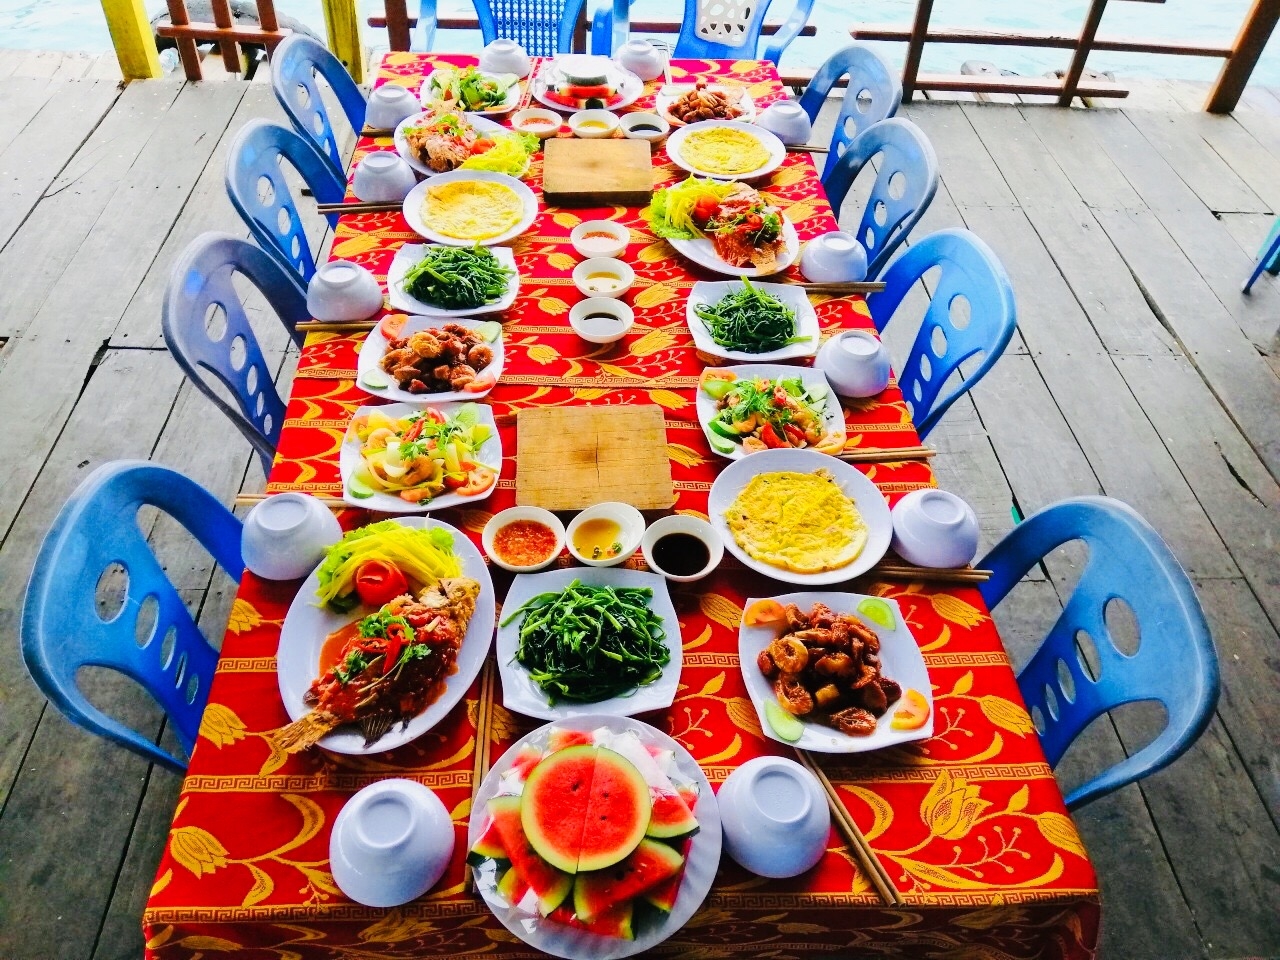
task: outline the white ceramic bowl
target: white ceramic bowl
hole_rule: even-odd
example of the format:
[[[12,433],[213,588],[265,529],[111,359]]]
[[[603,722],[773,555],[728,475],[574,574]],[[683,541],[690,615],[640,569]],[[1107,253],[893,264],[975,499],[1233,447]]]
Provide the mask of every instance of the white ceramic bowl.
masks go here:
[[[819,351],[814,366],[824,373],[836,393],[842,396],[856,398],[876,396],[885,389],[891,376],[891,363],[887,349],[877,336],[869,331],[855,330],[840,333],[827,340]]]
[[[402,120],[419,112],[421,108],[416,97],[403,86],[395,83],[386,83],[376,89],[369,95],[365,120],[366,127],[382,130],[393,130]]]
[[[523,47],[513,39],[499,38],[488,44],[483,50],[479,58],[479,70],[490,73],[510,73],[522,78],[529,74],[532,62]]]
[[[622,339],[634,325],[634,310],[621,300],[610,297],[592,297],[575,304],[571,309],[569,315],[570,326],[580,337],[588,342],[599,344],[609,344]],[[613,319],[597,319],[605,315]]]
[[[775,134],[785,145],[802,145],[807,143],[812,132],[812,124],[808,116],[795,100],[785,99],[777,101],[770,105],[756,117],[755,124]]]
[[[482,533],[482,544],[485,552],[496,565],[503,569],[518,573],[527,573],[541,570],[554,562],[564,549],[566,535],[564,525],[554,513],[539,507],[527,506],[517,506],[503,510],[492,516],[485,526]],[[552,554],[545,560],[535,564],[522,566],[509,563],[500,557],[494,549],[494,540],[497,533],[508,524],[522,520],[529,520],[539,522],[550,528],[556,534],[556,542]]]
[[[590,298],[620,298],[633,286],[636,276],[632,267],[620,259],[609,257],[595,257],[583,261],[576,266],[572,274],[573,281],[579,292]],[[615,277],[617,282],[607,287],[597,286],[598,282],[591,279],[595,275],[605,275]]]
[[[717,533],[710,523],[697,517],[675,514],[657,520],[647,528],[641,540],[641,551],[649,567],[655,572],[674,582],[691,582],[701,579],[716,569],[723,558],[724,546]],[[708,561],[698,572],[688,575],[676,575],[661,567],[654,559],[654,549],[657,542],[664,536],[679,533],[692,535],[702,542],[708,552]]]
[[[637,38],[632,39],[621,45],[619,49],[613,56],[614,61],[624,70],[631,72],[645,82],[657,79],[663,72],[668,59],[665,54],[648,41]]]
[[[671,125],[665,118],[656,113],[646,112],[625,114],[620,121],[620,125],[625,136],[629,139],[637,139],[656,144],[665,139],[670,133]],[[655,126],[658,130],[636,130],[640,126]]]
[[[621,256],[630,240],[630,233],[627,227],[612,221],[602,220],[593,220],[581,223],[573,228],[569,237],[575,249],[581,256],[588,258],[615,258]],[[608,233],[613,239],[609,241],[602,237],[587,237],[588,234],[601,234]]]
[[[794,877],[813,867],[824,855],[830,831],[830,814],[825,794],[813,774],[795,761],[781,757],[767,756],[750,760],[734,771],[721,786],[717,794],[726,852],[745,869],[760,876],[775,878]]]
[[[511,120],[513,128],[521,132],[531,134],[545,140],[556,135],[563,124],[563,118],[553,111],[543,108],[525,108],[513,113]],[[545,121],[537,124],[533,121]]]
[[[866,278],[868,267],[866,251],[854,235],[841,231],[833,231],[816,237],[806,243],[800,258],[800,269],[806,279],[816,283],[831,283],[860,282]]]
[[[609,137],[618,129],[620,122],[618,116],[605,109],[590,109],[575,112],[568,118],[568,125],[575,136],[584,139],[593,139]]]
[[[340,524],[328,507],[309,494],[288,491],[268,497],[256,505],[245,517],[242,530],[241,551],[246,567],[257,576],[271,580],[293,580],[305,576],[321,562],[328,547],[342,539],[343,534]]]
[[[452,820],[440,799],[427,787],[415,781],[395,778],[379,781],[355,793],[335,819],[330,842],[331,871],[337,885],[349,898],[370,907],[393,907],[415,899],[435,885],[449,864],[455,840]]]
[[[627,503],[609,501],[596,504],[578,513],[570,523],[566,532],[568,550],[574,558],[589,566],[600,567],[616,566],[632,556],[639,546],[645,531],[645,521],[639,510]],[[606,558],[590,558],[580,553],[574,543],[575,532],[587,521],[599,518],[607,518],[617,523],[620,528],[619,542],[623,548],[619,554]]]
[[[356,168],[353,183],[353,191],[359,200],[367,202],[401,202],[417,183],[416,174],[403,158],[393,151],[377,151],[367,155]]]
[[[932,489],[912,491],[902,498],[892,510],[893,533],[892,548],[905,560],[919,566],[935,568],[961,567],[971,562],[977,551],[980,531],[976,513],[963,499],[947,491]]]
[[[340,260],[329,262],[319,267],[309,283],[307,295],[307,309],[314,319],[327,322],[349,322],[367,319],[383,307],[383,290],[371,272],[361,265]]]

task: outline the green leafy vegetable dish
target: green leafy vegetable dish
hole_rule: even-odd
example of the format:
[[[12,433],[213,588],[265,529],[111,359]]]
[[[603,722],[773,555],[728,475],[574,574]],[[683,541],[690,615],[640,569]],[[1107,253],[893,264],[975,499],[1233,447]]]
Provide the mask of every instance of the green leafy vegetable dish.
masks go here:
[[[473,309],[500,300],[506,293],[513,270],[503,265],[489,249],[478,244],[473,247],[434,246],[429,248],[421,260],[407,270],[401,285],[405,293],[421,302],[444,309],[457,310]]]
[[[351,610],[360,603],[355,584],[358,569],[369,560],[381,560],[395,566],[418,589],[434,584],[440,579],[461,575],[461,564],[453,549],[453,536],[442,528],[418,528],[405,526],[393,520],[385,520],[347,532],[339,542],[330,547],[317,572],[318,584],[316,594],[320,603],[340,612]]]
[[[462,69],[447,67],[438,68],[428,78],[425,93],[426,98],[459,103],[464,110],[473,111],[491,110],[506,105],[510,90],[518,84],[518,78],[513,75],[487,75],[473,66]]]
[[[560,701],[595,703],[629,693],[658,679],[671,659],[661,619],[650,608],[652,589],[585,585],[576,579],[563,590],[536,595],[504,619],[502,627],[523,616],[514,660],[525,668],[553,706]]]
[[[756,354],[770,352],[809,338],[797,335],[795,312],[778,299],[754,286],[744,277],[742,288],[728,293],[715,304],[698,304],[693,311],[704,324],[715,343],[728,349]]]

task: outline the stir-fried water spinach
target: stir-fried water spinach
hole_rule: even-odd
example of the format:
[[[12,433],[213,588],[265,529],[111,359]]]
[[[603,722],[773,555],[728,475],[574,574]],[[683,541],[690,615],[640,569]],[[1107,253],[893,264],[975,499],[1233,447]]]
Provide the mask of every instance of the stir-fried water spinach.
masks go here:
[[[473,247],[456,247],[438,246],[429,248],[421,260],[406,272],[403,284],[404,291],[419,301],[445,309],[472,309],[501,299],[506,292],[512,270],[504,266],[489,249],[477,244]]]
[[[648,607],[653,595],[652,589],[585,585],[576,579],[562,591],[536,595],[502,621],[503,627],[522,615],[515,661],[524,666],[552,705],[562,700],[591,703],[630,693],[658,678],[671,657],[660,618]]]
[[[743,288],[729,292],[715,304],[701,304],[695,307],[695,313],[705,324],[712,338],[718,345],[734,350],[756,354],[769,352],[809,338],[796,335],[796,319],[794,311],[781,301],[755,286],[743,278]]]

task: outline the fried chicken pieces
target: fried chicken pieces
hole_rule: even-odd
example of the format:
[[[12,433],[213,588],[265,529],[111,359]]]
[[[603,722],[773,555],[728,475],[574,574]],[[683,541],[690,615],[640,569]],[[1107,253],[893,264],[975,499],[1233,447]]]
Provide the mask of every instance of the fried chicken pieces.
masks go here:
[[[735,119],[742,115],[742,109],[723,92],[708,89],[707,80],[698,80],[695,84],[695,88],[673,101],[668,109],[669,116],[687,124],[709,119]]]
[[[462,390],[478,376],[493,360],[493,350],[476,332],[456,323],[447,323],[443,327],[413,332],[406,337],[390,339],[386,353],[380,361],[382,369],[393,377],[400,388],[411,393],[442,393]]]
[[[865,736],[874,732],[878,718],[901,697],[901,686],[881,673],[880,642],[876,633],[851,614],[836,614],[823,604],[816,602],[806,616],[794,603],[785,605],[787,630],[758,655],[757,666],[771,682],[780,705],[793,715],[823,723],[852,736]]]

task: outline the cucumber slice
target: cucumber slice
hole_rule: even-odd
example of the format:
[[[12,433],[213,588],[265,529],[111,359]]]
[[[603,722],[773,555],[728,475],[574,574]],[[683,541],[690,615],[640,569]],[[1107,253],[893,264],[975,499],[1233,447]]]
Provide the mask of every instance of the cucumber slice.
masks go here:
[[[738,449],[738,445],[732,441],[719,435],[718,433],[712,432],[708,437],[711,448],[718,453],[729,455],[733,453]]]
[[[712,433],[726,439],[733,440],[737,439],[739,435],[737,431],[731,426],[725,423],[718,418],[713,418],[708,423],[709,428]]]
[[[382,390],[387,388],[391,385],[391,381],[380,372],[375,370],[369,370],[360,377],[360,384],[367,389],[376,390]]]
[[[497,341],[501,336],[503,328],[501,323],[494,321],[484,321],[476,325],[476,332],[487,342],[492,343]]]
[[[793,715],[786,711],[775,700],[767,700],[765,706],[766,719],[773,732],[786,741],[793,743],[799,741],[804,733],[804,724]]]
[[[349,494],[356,499],[367,499],[372,497],[377,492],[354,476],[347,481],[347,489]]]
[[[822,383],[813,383],[808,386],[807,391],[808,396],[815,400],[827,397],[829,392],[828,387]]]

